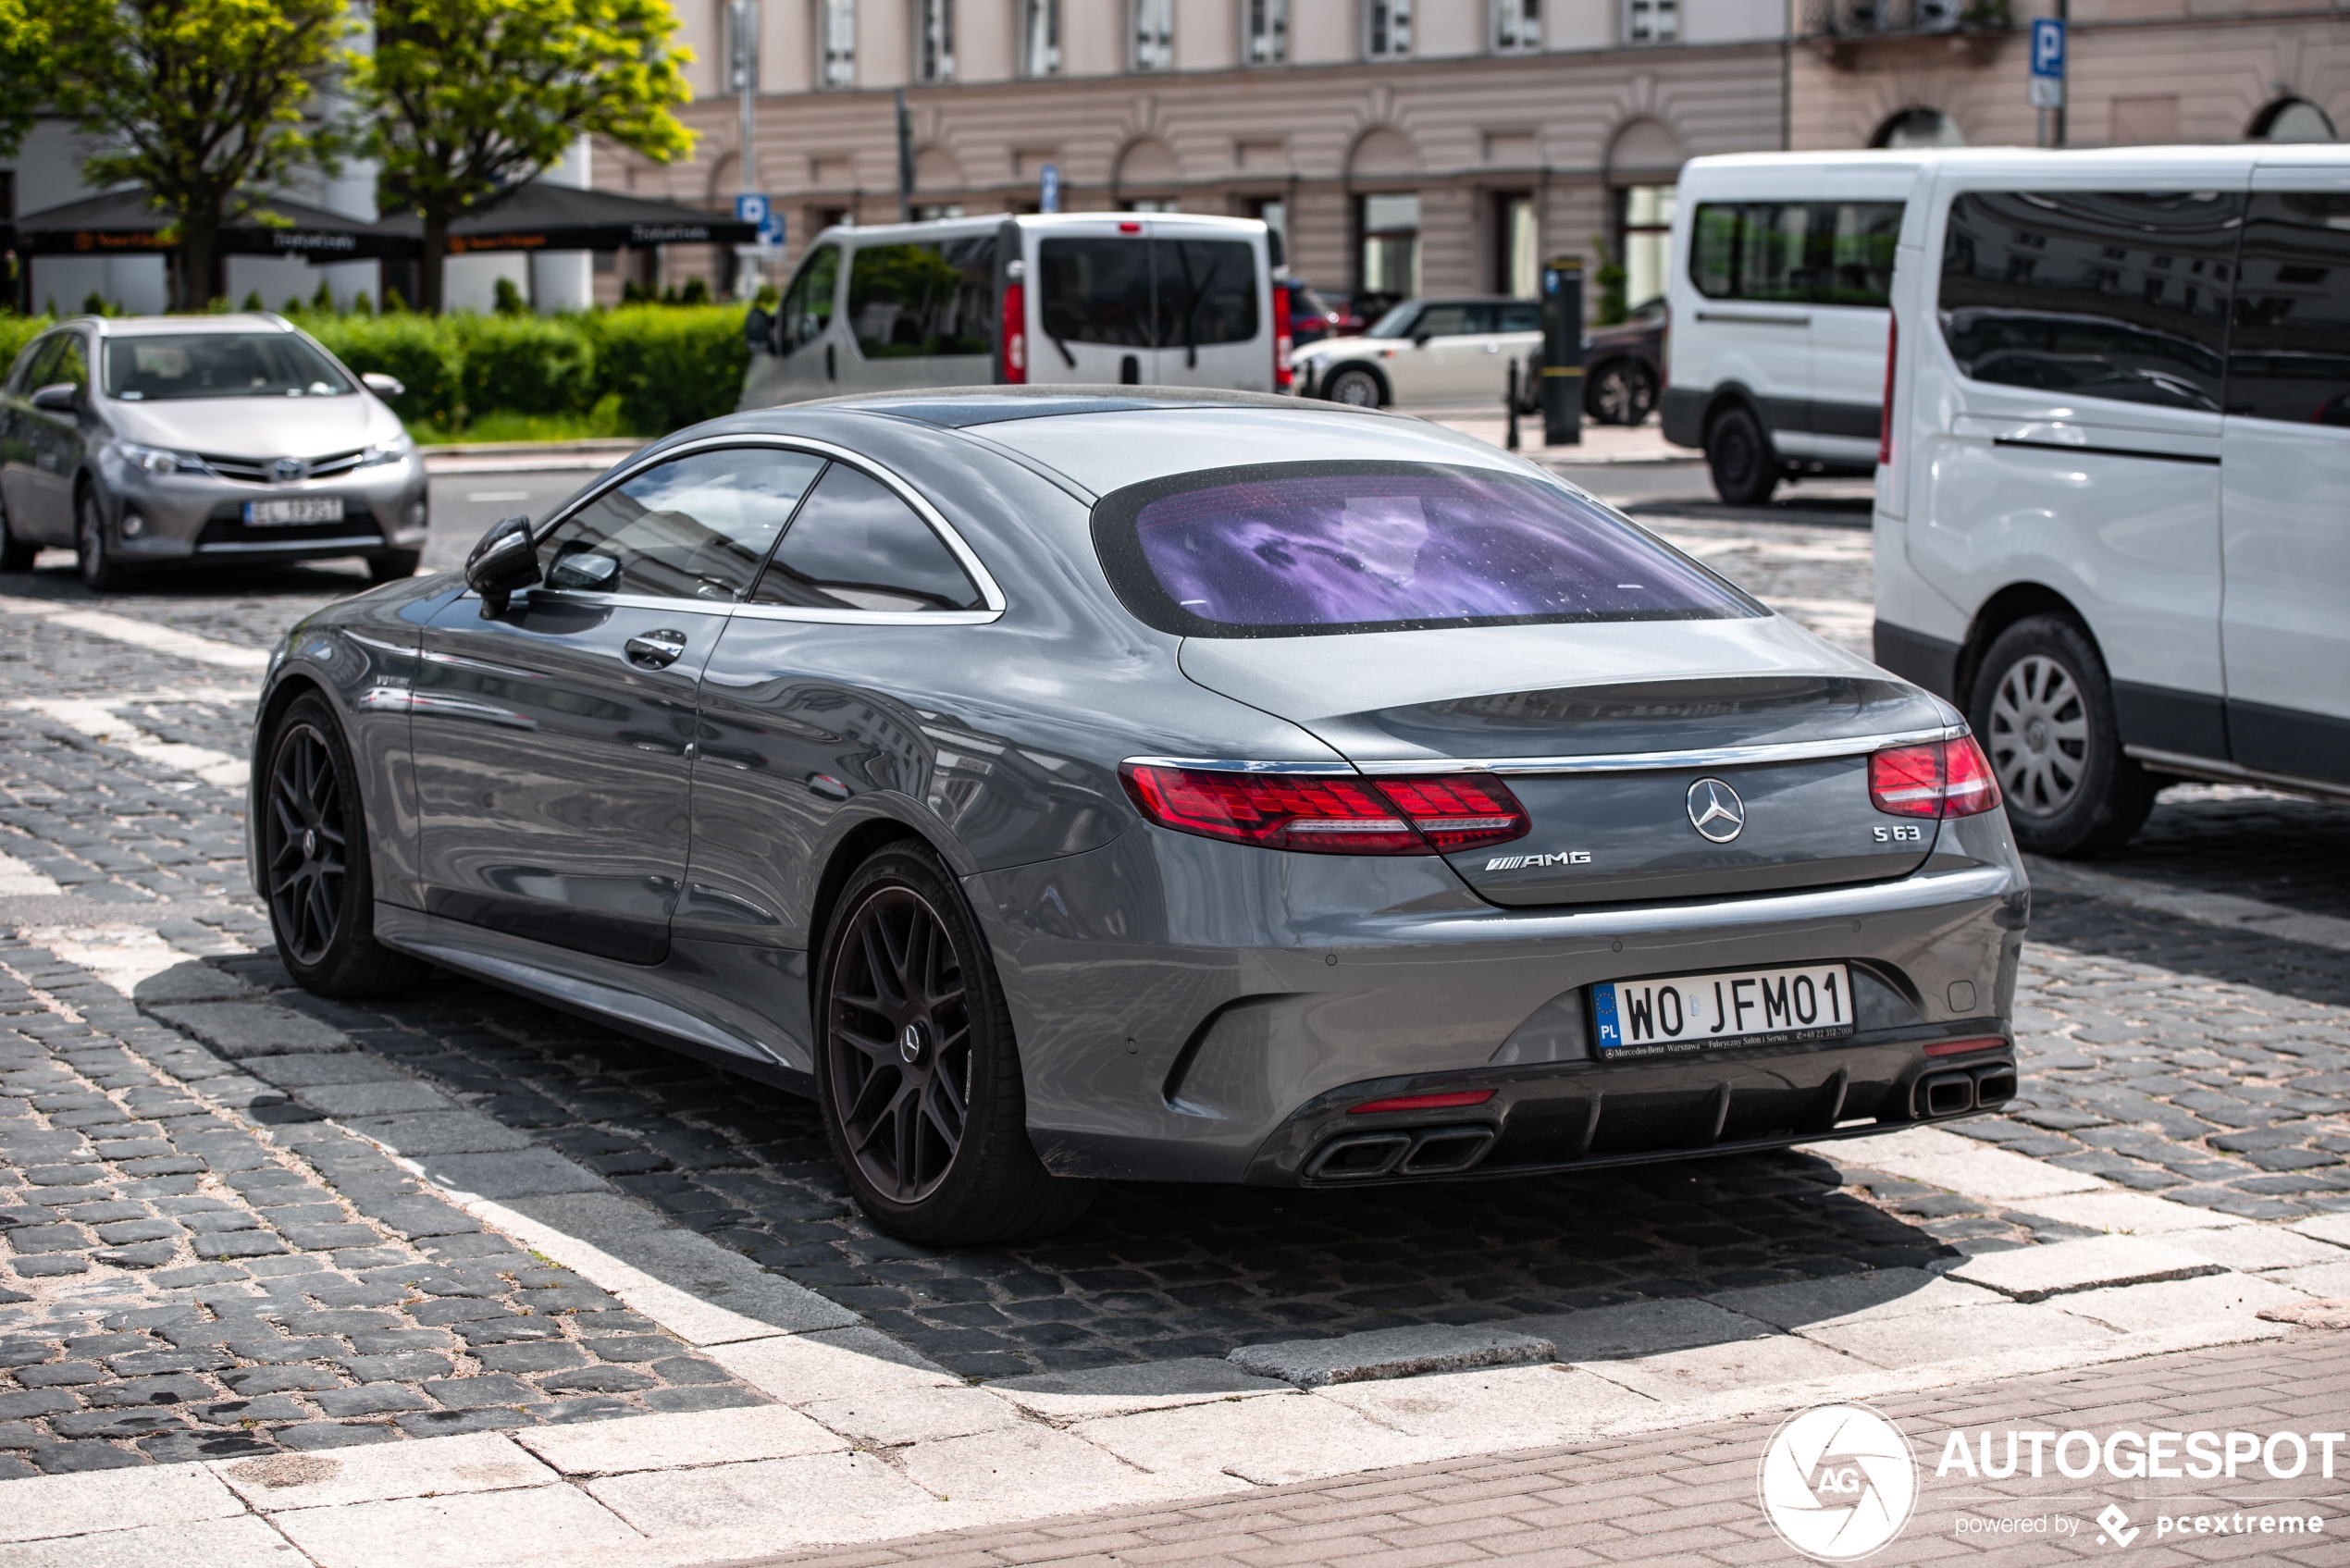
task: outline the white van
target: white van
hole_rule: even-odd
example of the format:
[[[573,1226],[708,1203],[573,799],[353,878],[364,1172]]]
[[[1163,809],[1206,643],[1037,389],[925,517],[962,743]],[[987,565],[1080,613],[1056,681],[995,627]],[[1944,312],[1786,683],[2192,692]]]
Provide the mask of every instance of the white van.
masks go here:
[[[1660,406],[1666,440],[1704,451],[1718,495],[1732,504],[1760,505],[1788,475],[1866,475],[1875,463],[1891,267],[1905,198],[1919,170],[1936,154],[1915,151],[1715,155],[1688,161],[1679,178],[1669,252],[1667,383]]]
[[[1990,755],[2020,844],[2046,854],[2081,853],[2123,842],[2146,818],[2160,774],[2263,783],[2350,797],[2350,147],[2256,145],[2104,151],[1946,153],[1917,176],[1901,235],[1893,291],[1896,340],[1875,508],[1875,655],[1880,663],[1960,705]]]
[[[1173,385],[1262,391],[1289,389],[1288,291],[1274,286],[1276,241],[1262,221],[1184,215],[1114,213],[965,218],[823,230],[812,243],[772,317],[754,311],[746,327],[753,351],[739,407],[748,409],[859,391],[996,383]]]

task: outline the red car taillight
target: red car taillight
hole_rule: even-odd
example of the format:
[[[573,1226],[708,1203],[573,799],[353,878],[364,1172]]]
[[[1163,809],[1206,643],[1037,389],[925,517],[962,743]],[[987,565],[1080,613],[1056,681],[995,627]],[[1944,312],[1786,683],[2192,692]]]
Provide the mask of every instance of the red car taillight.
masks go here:
[[[1991,810],[2000,805],[2001,796],[1985,757],[1972,735],[1952,740],[1892,748],[1873,754],[1868,760],[1871,801],[1878,810],[1893,815],[1936,819],[1965,817]]]
[[[1025,384],[1027,379],[1027,359],[1025,327],[1024,284],[1012,282],[1005,286],[1001,314],[1003,352],[1001,380],[1008,384]]]
[[[1876,461],[1880,466],[1889,463],[1893,447],[1895,376],[1898,354],[1898,317],[1888,311],[1888,331],[1885,377],[1880,416],[1880,440]]]
[[[1515,839],[1530,832],[1530,821],[1513,795],[1498,780],[1466,774],[1398,779],[1265,774],[1129,763],[1119,771],[1129,796],[1148,819],[1169,829],[1239,843],[1312,853],[1404,856],[1448,854]]]
[[[1272,289],[1274,340],[1273,388],[1276,392],[1287,392],[1292,389],[1293,375],[1292,362],[1293,354],[1292,309],[1288,284],[1277,278]]]

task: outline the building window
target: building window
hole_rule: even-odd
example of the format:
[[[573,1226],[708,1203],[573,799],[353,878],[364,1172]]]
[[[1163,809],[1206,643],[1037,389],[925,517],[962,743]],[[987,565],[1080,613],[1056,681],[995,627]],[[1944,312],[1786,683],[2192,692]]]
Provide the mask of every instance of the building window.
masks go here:
[[[1360,265],[1362,291],[1367,297],[1363,306],[1366,315],[1420,292],[1420,198],[1417,193],[1363,195],[1358,208],[1362,244]]]
[[[853,87],[856,81],[856,0],[819,0],[821,85],[828,88]]]
[[[1665,292],[1670,237],[1675,210],[1676,190],[1674,186],[1639,186],[1622,189],[1618,193],[1619,252],[1625,274],[1623,306],[1631,312]]]
[[[1494,237],[1494,285],[1497,292],[1524,300],[1539,296],[1539,234],[1536,202],[1529,193],[1498,193],[1493,197]]]
[[[1172,0],[1132,0],[1133,21],[1131,66],[1135,71],[1162,71],[1172,68]]]
[[[1626,0],[1625,36],[1626,42],[1633,44],[1664,43],[1678,41],[1678,21],[1677,0]]]
[[[1364,0],[1366,27],[1365,52],[1369,58],[1391,58],[1408,56],[1411,51],[1411,0]]]
[[[1251,65],[1279,64],[1287,60],[1290,0],[1242,0],[1244,40],[1244,61]]]
[[[1172,197],[1158,198],[1131,198],[1121,202],[1120,210],[1140,214],[1176,213],[1181,211],[1180,199]]]
[[[1021,18],[1020,69],[1023,76],[1036,78],[1057,75],[1061,68],[1060,46],[1060,0],[1022,0]]]
[[[1936,109],[1914,106],[1893,115],[1879,129],[1870,144],[1874,147],[1895,149],[1954,147],[1965,145],[1965,139],[1953,121]]]
[[[2291,97],[2270,104],[2257,117],[2248,134],[2250,139],[2280,142],[2331,142],[2338,140],[2334,125],[2320,107],[2306,100]]]
[[[926,82],[951,82],[955,77],[955,31],[954,0],[918,0],[918,80]]]
[[[1539,51],[1541,44],[1540,0],[1492,0],[1493,36],[1492,46],[1496,53],[1523,53]]]

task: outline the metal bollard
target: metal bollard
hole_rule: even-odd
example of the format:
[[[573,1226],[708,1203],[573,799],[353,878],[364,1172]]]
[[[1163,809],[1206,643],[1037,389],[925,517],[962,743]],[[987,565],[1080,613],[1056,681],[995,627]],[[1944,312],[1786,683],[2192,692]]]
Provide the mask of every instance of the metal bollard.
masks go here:
[[[1545,341],[1541,385],[1545,446],[1579,444],[1581,438],[1583,293],[1581,258],[1565,256],[1553,259],[1544,267],[1542,310]]]
[[[1508,367],[1507,388],[1505,392],[1506,426],[1505,449],[1514,451],[1520,450],[1519,407],[1521,396],[1520,368],[1514,357]]]

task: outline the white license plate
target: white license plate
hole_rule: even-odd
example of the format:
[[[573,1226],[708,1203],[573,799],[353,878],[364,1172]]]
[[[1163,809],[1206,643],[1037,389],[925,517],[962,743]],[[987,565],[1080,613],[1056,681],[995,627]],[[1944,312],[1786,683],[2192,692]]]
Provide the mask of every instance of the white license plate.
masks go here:
[[[243,506],[243,521],[249,525],[261,526],[303,525],[339,522],[344,518],[344,500],[338,497],[275,500],[245,502]]]
[[[1723,1046],[1810,1042],[1841,1037],[1855,1031],[1848,967],[1833,964],[1599,983],[1591,988],[1596,1044],[1602,1059],[1624,1059],[1694,1053]]]

